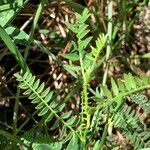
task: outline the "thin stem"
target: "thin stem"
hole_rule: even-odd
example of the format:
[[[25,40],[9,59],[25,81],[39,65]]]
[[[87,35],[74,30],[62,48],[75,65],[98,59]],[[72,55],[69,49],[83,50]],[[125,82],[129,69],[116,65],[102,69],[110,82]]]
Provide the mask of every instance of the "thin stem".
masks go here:
[[[109,67],[107,63],[106,66],[103,77],[102,85],[105,85],[107,80],[108,70]]]
[[[112,23],[113,9],[113,0],[108,0],[108,26],[107,30],[108,36],[108,42],[109,42],[106,49],[106,60],[108,60],[111,52],[111,46],[112,42],[111,44],[112,38],[112,30],[113,24]]]
[[[112,48],[112,26],[113,28],[112,24],[113,10],[113,0],[108,0],[108,30],[107,28],[108,36],[108,43],[106,49],[106,67],[103,78],[102,84],[105,85],[107,80],[108,65],[108,62],[107,62],[109,58]]]
[[[80,61],[80,65],[82,70],[82,75],[84,79],[84,71],[82,59],[81,49],[79,52]],[[81,122],[85,121],[84,120],[84,115],[83,117],[84,109],[82,105],[81,110]],[[84,96],[82,95],[81,101],[82,99],[82,104],[84,104]],[[83,80],[83,82],[84,82],[84,81]]]
[[[105,71],[103,77],[102,84],[105,85],[107,80],[108,72],[109,67],[108,60],[109,59],[112,48],[112,26],[113,28],[112,24],[113,8],[113,0],[108,0],[108,26],[107,30],[108,38],[108,44],[106,48],[106,61],[105,65],[106,65]],[[101,150],[103,146],[104,145],[107,134],[108,127],[107,123],[106,123],[104,128],[100,144],[100,145]],[[107,121],[109,117],[109,115],[107,115]],[[108,114],[109,114],[109,107],[108,109]]]
[[[35,14],[35,15],[31,29],[29,34],[29,38],[28,41],[29,39],[29,44],[27,46],[25,50],[25,52],[24,57],[26,61],[27,57],[30,45],[33,41],[33,37],[35,30],[36,27],[41,14],[44,7],[44,5],[46,1],[47,0],[41,0],[41,1]]]
[[[17,118],[18,114],[17,116],[18,112],[19,99],[20,93],[20,89],[18,86],[17,91],[17,92],[15,100],[14,112],[13,119],[13,131],[14,135],[16,135],[17,129]]]

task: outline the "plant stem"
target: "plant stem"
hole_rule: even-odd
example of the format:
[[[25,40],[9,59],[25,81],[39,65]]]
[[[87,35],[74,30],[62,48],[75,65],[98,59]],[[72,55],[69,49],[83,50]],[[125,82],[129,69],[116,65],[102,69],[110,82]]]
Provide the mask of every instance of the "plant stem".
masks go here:
[[[17,129],[17,119],[18,109],[19,99],[20,93],[20,89],[18,86],[17,91],[17,92],[15,100],[14,112],[13,119],[13,131],[14,135],[16,135]]]
[[[25,52],[24,57],[26,61],[27,57],[30,45],[33,41],[33,37],[35,30],[36,27],[41,14],[44,7],[44,5],[46,1],[47,0],[41,0],[41,1],[35,14],[35,15],[31,29],[29,34],[29,38],[28,41],[29,39],[29,44],[27,46],[25,50]]]
[[[108,0],[108,27],[107,31],[108,35],[108,42],[109,42],[106,49],[106,60],[108,60],[111,52],[111,48],[112,42],[111,44],[112,40],[112,26],[113,28],[112,24],[113,26],[112,22],[113,10],[113,0]]]
[[[105,85],[106,83],[107,78],[108,66],[108,62],[107,62],[109,58],[112,48],[112,23],[113,9],[113,0],[108,0],[108,29],[107,30],[108,34],[107,32],[108,36],[108,43],[106,49],[106,67],[103,78],[102,84]]]
[[[79,50],[80,63],[82,72],[83,81],[83,85],[82,100],[82,109],[81,107],[82,111],[81,114],[82,112],[82,117],[81,121],[83,124],[84,120],[84,115],[83,117],[84,110],[86,113],[86,130],[84,136],[85,137],[87,132],[90,125],[90,115],[88,113],[88,106],[89,108],[88,103],[88,82],[86,78],[85,71],[83,63],[82,51],[81,53],[82,50]],[[81,42],[78,42],[78,46],[79,44]]]
[[[108,27],[107,31],[108,37],[108,44],[106,48],[106,61],[105,66],[106,64],[105,71],[103,77],[102,84],[105,85],[107,80],[108,72],[109,67],[108,60],[109,59],[112,48],[112,24],[113,8],[113,0],[109,0],[107,1],[108,3]],[[100,144],[100,148],[102,149],[103,145],[104,145],[107,134],[108,126],[107,122],[106,122],[103,132]],[[107,115],[107,121],[109,117],[109,115]],[[108,114],[109,114],[109,106],[108,108]]]

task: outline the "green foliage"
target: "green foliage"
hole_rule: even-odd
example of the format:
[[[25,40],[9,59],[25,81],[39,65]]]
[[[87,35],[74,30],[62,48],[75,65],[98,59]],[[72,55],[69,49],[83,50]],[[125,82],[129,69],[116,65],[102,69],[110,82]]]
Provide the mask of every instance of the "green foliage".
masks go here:
[[[78,122],[78,117],[76,116],[71,117],[71,111],[65,113],[61,115],[60,114],[64,108],[65,107],[65,103],[57,103],[55,99],[53,99],[53,91],[51,91],[49,87],[45,89],[45,85],[43,82],[41,85],[39,78],[37,81],[35,78],[30,72],[27,72],[23,75],[22,75],[18,73],[15,74],[15,76],[19,82],[20,82],[19,87],[24,90],[23,94],[28,96],[28,97],[31,101],[31,103],[36,104],[35,110],[36,108],[39,112],[38,115],[40,116],[44,116],[44,124],[51,121],[55,116],[56,120],[51,126],[51,130],[55,130],[58,126],[62,126],[60,124],[62,123],[64,127],[62,129],[64,133],[62,134],[61,135],[60,139],[63,139],[66,134],[67,130],[66,128],[70,129],[72,133],[71,134],[71,135],[76,133],[75,132],[73,128],[72,128],[74,125],[75,127]],[[71,137],[72,136],[68,137],[71,138]]]
[[[129,105],[128,102],[136,104],[138,108],[142,109],[142,114],[146,113],[150,113],[150,103],[147,97],[139,92],[150,88],[150,77],[146,76],[134,76],[130,73],[126,74],[125,73],[121,79],[107,78],[109,58],[114,48],[111,44],[115,37],[119,31],[119,27],[114,26],[114,31],[112,31],[112,21],[108,21],[108,33],[99,33],[97,38],[91,35],[91,25],[89,25],[91,13],[86,7],[81,14],[75,13],[76,21],[72,24],[67,22],[66,25],[76,37],[73,41],[70,41],[70,46],[69,51],[63,55],[63,59],[67,59],[67,63],[64,64],[58,60],[56,56],[51,52],[37,40],[33,38],[33,35],[39,18],[46,1],[46,0],[40,2],[40,4],[35,15],[30,33],[28,34],[15,27],[6,25],[8,25],[16,14],[24,5],[26,1],[11,1],[4,3],[0,7],[0,15],[5,17],[0,18],[1,23],[0,28],[0,36],[15,58],[23,71],[22,73],[15,73],[14,75],[19,83],[18,88],[20,88],[24,96],[28,98],[36,110],[35,113],[40,121],[30,131],[23,134],[21,131],[18,138],[16,131],[12,135],[2,130],[0,132],[2,136],[14,141],[13,147],[21,145],[24,145],[24,149],[31,147],[36,150],[46,149],[49,150],[59,150],[63,149],[70,150],[97,150],[107,148],[109,147],[108,142],[111,142],[108,135],[113,133],[109,130],[117,130],[125,137],[129,139],[129,143],[136,149],[138,149],[150,147],[150,129],[145,121],[141,116],[141,112]],[[30,44],[33,44],[39,47],[41,52],[43,52],[47,54],[74,77],[76,81],[75,84],[72,84],[73,90],[63,99],[58,99],[58,95],[59,91],[53,91],[50,87],[46,88],[45,83],[36,78],[36,76],[31,73],[25,60],[27,56]],[[119,7],[121,14],[120,20],[123,20],[128,26],[126,10],[129,14],[132,7],[131,5],[125,1],[121,1]],[[91,84],[92,79],[95,77],[95,72],[103,63],[104,74],[102,81],[98,81],[99,85],[97,86],[95,91]],[[80,95],[80,105],[78,110],[75,110],[71,107],[68,108],[67,102],[77,91]],[[46,35],[50,33],[50,38],[53,38],[54,41],[62,44],[60,38],[57,42],[57,35],[52,33],[48,30],[40,30],[39,33]],[[23,58],[15,43],[26,46],[25,57]],[[112,1],[108,7],[108,19],[112,19],[113,12]],[[79,12],[84,8],[79,5],[76,5],[78,11]],[[70,6],[75,3],[67,0],[65,2]],[[117,144],[114,144],[110,149],[118,149]],[[36,127],[42,129],[39,133],[35,130]],[[149,52],[142,57],[149,58]],[[128,38],[129,31],[126,31],[126,38]],[[131,2],[135,5],[138,1]],[[102,64],[99,64],[99,60],[101,60]],[[120,27],[122,23],[119,22]],[[105,52],[105,46],[106,48],[106,55]],[[59,47],[60,45],[55,46]]]
[[[23,139],[24,143],[29,144],[27,145],[33,148],[31,149],[38,150],[36,149],[43,150],[41,149],[54,150],[61,150],[62,148],[62,142],[52,140],[48,135],[44,135],[39,133],[35,133],[38,135],[34,135],[36,134],[32,131],[30,131],[26,132],[22,137],[22,141]],[[25,146],[24,149],[26,150]]]
[[[150,88],[150,78],[148,77],[135,77],[130,74],[124,74],[124,78],[123,79],[119,79],[116,81],[113,79],[111,79],[111,90],[110,90],[105,86],[101,85],[100,88],[100,92],[97,87],[96,93],[94,98],[98,103],[97,111],[98,109],[100,110],[99,114],[97,117],[97,112],[95,114],[93,118],[95,117],[97,118],[95,123],[96,129],[94,130],[99,130],[96,125],[97,124],[99,124],[99,120],[100,115],[105,115],[101,114],[100,112],[104,111],[105,113],[106,108],[108,108],[110,113],[111,114],[108,122],[108,126],[111,128],[114,127],[119,129],[123,135],[129,138],[131,145],[132,143],[137,150],[137,148],[148,147],[149,145],[149,140],[147,141],[148,137],[147,133],[149,129],[145,131],[145,125],[142,119],[140,119],[139,114],[137,114],[136,110],[135,110],[130,107],[125,105],[127,96],[131,96],[131,97],[135,103],[139,104],[139,105],[145,112],[149,112],[150,108],[148,99],[137,92],[145,89]]]
[[[96,47],[91,46],[91,52],[87,53],[86,49],[88,48],[88,45],[93,37],[89,36],[88,35],[90,31],[88,28],[88,26],[85,22],[87,21],[90,16],[88,9],[84,9],[84,10],[81,15],[75,12],[76,20],[75,24],[73,24],[67,23],[67,26],[70,30],[74,32],[77,38],[77,44],[73,41],[72,43],[74,48],[70,52],[69,54],[63,56],[66,58],[72,61],[73,62],[75,61],[79,61],[80,66],[74,66],[73,63],[70,64],[72,65],[66,65],[67,69],[71,74],[78,75],[78,76],[82,75],[83,85],[83,89],[81,99],[82,97],[81,110],[82,108],[81,115],[81,122],[82,122],[80,126],[82,128],[80,129],[85,128],[86,132],[82,134],[87,134],[89,126],[90,126],[90,120],[91,112],[92,108],[89,107],[88,92],[87,90],[89,85],[90,80],[92,76],[92,73],[97,66],[96,63],[102,50],[105,46],[107,40],[107,36],[103,34],[100,34],[95,43],[96,43]],[[79,59],[74,59],[74,58],[78,58]],[[82,135],[83,137],[86,135]],[[75,72],[76,70],[77,72],[77,73]]]
[[[123,106],[112,119],[113,120],[113,124],[115,128],[119,128],[122,134],[129,139],[130,143],[134,146],[135,149],[139,149],[148,147],[150,146],[150,142],[149,140],[150,136],[149,134],[150,130],[149,127],[144,124],[144,121],[143,121],[141,116],[134,110],[129,106]]]
[[[148,135],[147,130],[143,132],[144,123],[139,118],[135,110],[132,110],[131,107],[124,106],[125,98],[130,95],[134,100],[138,104],[145,110],[150,110],[146,104],[147,100],[145,97],[138,94],[132,94],[149,87],[149,77],[140,77],[142,78],[135,77],[130,74],[124,74],[124,79],[115,81],[114,79],[111,79],[111,85],[112,83],[111,91],[105,86],[100,86],[103,93],[102,97],[100,93],[97,89],[95,97],[98,103],[100,98],[100,104],[97,108],[101,111],[110,105],[111,119],[110,117],[111,122],[110,125],[120,129],[122,131],[123,135],[127,136],[130,140],[131,144],[133,144],[137,147],[144,147],[149,145],[149,141],[145,143],[143,142],[148,139]],[[43,83],[41,84],[39,79],[35,81],[35,76],[28,72],[23,75],[19,74],[20,73],[15,74],[16,78],[20,82],[19,87],[24,90],[23,94],[28,96],[32,103],[36,104],[36,109],[39,110],[39,116],[45,116],[44,119],[45,123],[51,121],[55,117],[57,119],[53,125],[52,124],[51,130],[55,130],[61,123],[63,124],[62,133],[66,135],[67,133],[66,128],[68,128],[72,131],[72,135],[69,135],[69,139],[71,138],[70,142],[67,148],[70,149],[70,147],[75,147],[75,145],[81,145],[76,141],[79,141],[78,136],[75,131],[72,127],[76,125],[77,119],[76,121],[76,116],[71,117],[72,110],[61,115],[57,115],[65,108],[65,104],[60,104],[53,100],[53,93],[49,88],[45,89],[45,84]],[[134,140],[137,135],[139,136],[139,139]],[[63,139],[64,135],[61,135],[60,139]],[[138,140],[141,139],[141,135],[143,137],[141,142]],[[93,109],[89,106],[89,111]],[[96,111],[94,108],[92,115]],[[98,118],[96,124],[100,122]],[[103,100],[103,104],[102,102],[101,100]],[[66,143],[66,138],[65,141]]]
[[[65,54],[64,58],[69,60],[70,64],[64,65],[65,69],[72,75],[76,78],[80,76],[81,80],[78,80],[82,83],[81,104],[81,110],[80,115],[76,116],[72,116],[72,111],[68,111],[62,114],[61,112],[65,110],[64,109],[66,104],[58,101],[54,98],[53,93],[49,88],[45,89],[45,84],[43,83],[41,84],[39,78],[37,81],[35,78],[29,71],[22,75],[18,73],[15,75],[18,81],[20,82],[19,87],[24,90],[23,94],[27,96],[36,106],[35,107],[38,111],[38,115],[43,117],[44,123],[50,122],[56,118],[55,122],[54,122],[50,129],[55,131],[57,128],[61,128],[61,132],[59,140],[65,143],[70,140],[66,148],[69,149],[83,149],[88,146],[88,141],[92,140],[94,141],[92,132],[97,133],[101,130],[104,132],[100,140],[95,142],[93,149],[98,149],[102,147],[105,141],[105,136],[107,136],[107,128],[114,127],[120,129],[123,135],[129,138],[131,144],[135,144],[135,148],[146,147],[148,144],[147,139],[148,137],[143,127],[145,127],[144,121],[140,120],[135,110],[132,110],[130,106],[126,106],[126,100],[127,96],[131,96],[135,102],[143,108],[147,112],[149,112],[148,100],[135,94],[142,90],[149,88],[150,78],[145,76],[139,77],[134,76],[131,74],[124,74],[123,79],[119,79],[115,80],[111,77],[111,88],[109,88],[105,85],[101,85],[97,88],[93,98],[96,100],[97,108],[90,106],[89,97],[89,93],[88,88],[90,87],[89,83],[93,75],[93,72],[97,66],[97,62],[103,49],[104,49],[107,42],[107,35],[101,33],[95,42],[95,47],[91,46],[91,50],[89,52],[89,45],[92,37],[88,35],[90,31],[87,24],[85,22],[89,19],[90,15],[89,11],[86,8],[81,15],[77,13],[75,14],[76,18],[75,24],[66,23],[68,27],[71,31],[75,33],[77,41],[72,41],[69,53]],[[137,140],[134,140],[138,134],[144,138],[141,142],[138,137]],[[105,128],[99,128],[99,125],[105,125]],[[68,132],[68,128],[72,132],[70,133]],[[40,146],[49,146],[47,145],[37,145]],[[79,118],[81,118],[79,122]]]
[[[105,86],[102,85],[100,86],[101,90],[102,91],[97,90],[99,89],[97,88],[96,96],[95,94],[95,98],[98,102],[98,98],[101,102],[101,99],[105,99],[106,101],[103,102],[105,106],[112,105],[112,104],[115,106],[111,107],[114,109],[110,111],[117,111],[120,107],[125,101],[124,102],[125,97],[132,94],[142,90],[146,89],[150,87],[149,85],[150,79],[148,76],[142,77],[136,77],[132,76],[129,72],[129,74],[124,74],[124,76],[123,80],[118,79],[116,82],[114,79],[111,79],[111,90],[110,90]],[[100,94],[101,91],[103,92],[103,95]],[[136,102],[139,104],[141,103]],[[140,100],[141,99],[137,100],[140,101]],[[142,100],[141,104],[143,102]]]
[[[131,95],[132,100],[139,105],[140,105],[140,106],[146,113],[150,113],[150,102],[148,98],[146,96],[139,93]]]
[[[21,9],[23,6],[25,2],[23,0],[19,0],[15,1],[17,0],[12,0],[8,1],[2,0],[0,3],[1,3],[0,6],[0,25],[3,26],[3,27],[8,25],[13,19]]]
[[[17,47],[13,42],[11,38],[2,27],[0,24],[0,35],[1,39],[2,39],[9,49],[10,51],[16,59],[18,63],[23,70],[24,72],[29,70],[29,69],[25,61]]]

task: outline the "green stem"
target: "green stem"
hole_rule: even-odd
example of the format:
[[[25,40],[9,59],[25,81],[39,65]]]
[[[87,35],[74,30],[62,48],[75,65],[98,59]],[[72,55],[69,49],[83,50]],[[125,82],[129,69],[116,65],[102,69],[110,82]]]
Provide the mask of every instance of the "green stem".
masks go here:
[[[41,1],[35,14],[35,15],[31,29],[31,30],[29,34],[29,37],[28,41],[29,39],[29,44],[27,46],[25,50],[25,52],[24,57],[26,61],[27,57],[30,45],[33,41],[33,37],[35,30],[36,27],[41,14],[44,7],[44,5],[46,1],[47,0],[41,0]]]
[[[108,0],[108,27],[107,31],[108,35],[108,42],[109,42],[106,48],[106,64],[105,71],[103,77],[102,84],[105,85],[107,80],[108,72],[109,67],[108,60],[109,59],[112,48],[112,29],[113,25],[112,27],[113,23],[112,25],[113,8],[113,0]],[[107,134],[108,126],[106,122],[103,132],[100,144],[100,148],[102,149],[103,145],[104,145]],[[108,121],[109,116],[110,115],[107,115],[107,119]],[[109,114],[109,108],[108,110],[108,114]],[[108,107],[107,105],[106,107]]]
[[[102,85],[105,85],[107,80],[108,71],[109,65],[108,67],[108,63],[106,63],[106,67],[104,73],[102,83]]]
[[[82,72],[83,81],[83,85],[82,100],[82,109],[81,107],[82,111],[82,119],[81,119],[83,124],[84,120],[84,118],[83,114],[85,110],[86,114],[86,131],[84,135],[85,138],[87,132],[90,125],[90,115],[88,113],[88,91],[87,93],[88,89],[88,82],[85,75],[85,71],[83,63],[83,59],[81,51],[83,50],[79,50],[80,64]],[[78,43],[80,43],[79,41]]]
[[[108,27],[107,31],[108,35],[108,42],[109,42],[106,49],[106,60],[108,60],[111,52],[111,46],[112,42],[111,44],[112,38],[112,30],[113,24],[112,23],[113,9],[113,0],[108,0]]]
[[[108,36],[108,44],[106,48],[106,67],[103,78],[102,84],[105,85],[107,80],[107,77],[108,73],[107,75],[108,69],[108,62],[107,62],[110,56],[110,55],[112,48],[112,31],[113,23],[112,25],[113,10],[113,0],[108,0],[108,30],[107,28]]]

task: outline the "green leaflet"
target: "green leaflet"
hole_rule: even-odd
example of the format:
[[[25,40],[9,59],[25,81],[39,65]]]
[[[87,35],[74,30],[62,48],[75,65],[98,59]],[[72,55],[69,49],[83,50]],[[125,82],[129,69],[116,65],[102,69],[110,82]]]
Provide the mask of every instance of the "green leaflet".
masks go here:
[[[62,143],[60,142],[51,142],[50,144],[46,144],[34,143],[32,145],[33,150],[61,150],[62,148]]]
[[[66,150],[80,150],[80,146],[78,137],[75,135],[74,134],[70,141],[68,145]]]
[[[78,61],[79,59],[79,55],[76,53],[70,53],[68,54],[64,54],[63,57],[69,60],[74,61]]]
[[[70,117],[72,113],[72,111],[69,111],[67,112],[62,115],[61,116],[62,119],[66,119]]]
[[[119,93],[119,90],[117,85],[113,78],[111,78],[111,83],[113,92],[116,97]]]
[[[69,119],[66,123],[69,125],[73,125],[78,124],[76,123],[80,120],[79,119],[77,116],[73,116],[73,117]]]
[[[81,67],[79,66],[68,65],[64,65],[67,70],[74,71],[80,71],[81,69]]]

